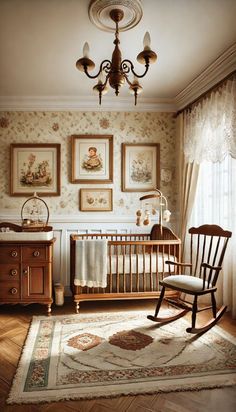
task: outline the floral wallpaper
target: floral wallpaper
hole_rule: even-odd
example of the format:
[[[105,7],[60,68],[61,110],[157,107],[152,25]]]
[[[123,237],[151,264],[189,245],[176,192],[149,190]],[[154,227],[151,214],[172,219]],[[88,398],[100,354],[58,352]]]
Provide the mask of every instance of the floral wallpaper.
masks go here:
[[[175,146],[176,121],[172,113],[104,112],[0,112],[0,143],[1,147],[0,156],[1,171],[0,180],[0,214],[20,213],[21,207],[27,197],[19,197],[9,196],[10,168],[10,152],[9,148],[11,143],[61,143],[61,196],[45,198],[50,210],[50,215],[74,215],[87,213],[79,210],[79,197],[78,193],[80,188],[95,188],[104,187],[113,189],[113,211],[107,213],[117,216],[134,215],[134,211],[140,206],[139,198],[143,193],[134,192],[130,193],[121,191],[121,143],[160,143],[161,183],[160,189],[168,199],[169,207],[172,212],[176,211],[177,187],[175,179],[176,174],[175,169],[176,165]],[[71,184],[71,141],[70,136],[73,134],[112,134],[114,147],[114,176],[113,183],[105,184]],[[102,212],[97,212],[98,221]]]

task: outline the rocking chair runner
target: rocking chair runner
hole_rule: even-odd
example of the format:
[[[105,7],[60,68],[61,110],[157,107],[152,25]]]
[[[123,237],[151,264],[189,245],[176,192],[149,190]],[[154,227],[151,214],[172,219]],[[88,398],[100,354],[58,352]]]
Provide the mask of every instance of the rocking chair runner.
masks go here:
[[[177,265],[179,270],[183,270],[184,274],[171,275],[160,281],[162,288],[160,296],[158,300],[154,316],[149,315],[148,319],[156,322],[163,323],[173,321],[185,315],[188,311],[192,311],[192,326],[185,330],[190,333],[201,333],[205,332],[217,323],[226,311],[227,306],[222,306],[217,313],[215,294],[217,290],[216,286],[219,274],[222,268],[222,264],[229,238],[231,237],[232,233],[224,230],[220,227],[216,225],[203,225],[197,228],[190,228],[189,232],[191,236],[190,243],[190,263],[179,263],[167,261],[168,265]],[[159,310],[164,299],[168,302],[181,309],[177,314],[169,317],[158,317]],[[202,327],[196,327],[196,318],[197,312],[208,309],[212,309],[213,318],[207,324]],[[198,297],[207,294],[211,295],[211,304],[198,309]],[[181,292],[177,300],[166,299],[165,294],[166,288],[175,290]],[[181,298],[182,293],[193,296],[193,302],[189,302]],[[191,275],[185,274],[185,268],[190,268]]]

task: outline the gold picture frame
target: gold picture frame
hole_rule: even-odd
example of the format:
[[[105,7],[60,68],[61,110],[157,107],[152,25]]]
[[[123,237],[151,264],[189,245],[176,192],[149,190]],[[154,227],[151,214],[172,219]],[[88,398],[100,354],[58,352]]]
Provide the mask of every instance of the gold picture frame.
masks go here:
[[[10,196],[32,196],[36,191],[38,196],[59,196],[61,188],[61,173],[60,169],[61,159],[61,145],[52,143],[44,144],[33,144],[24,143],[20,144],[10,144]]]
[[[71,179],[72,183],[109,183],[113,182],[113,135],[71,135],[72,143],[72,172]]]
[[[93,212],[112,211],[113,209],[113,192],[111,188],[105,188],[107,189],[99,188],[86,188],[84,189],[80,189],[79,194],[79,199],[80,211]]]
[[[122,191],[127,192],[144,192],[155,189],[160,187],[160,144],[156,143],[130,144],[122,143]]]

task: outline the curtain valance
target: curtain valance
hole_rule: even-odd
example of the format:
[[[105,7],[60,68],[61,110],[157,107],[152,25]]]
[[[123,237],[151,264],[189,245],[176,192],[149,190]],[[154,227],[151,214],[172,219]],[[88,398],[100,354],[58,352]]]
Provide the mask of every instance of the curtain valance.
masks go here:
[[[202,161],[221,162],[228,154],[236,159],[236,73],[234,76],[225,81],[217,90],[211,92],[208,97],[204,98],[190,110],[188,108],[184,113],[184,153],[188,162],[192,162],[201,163]]]

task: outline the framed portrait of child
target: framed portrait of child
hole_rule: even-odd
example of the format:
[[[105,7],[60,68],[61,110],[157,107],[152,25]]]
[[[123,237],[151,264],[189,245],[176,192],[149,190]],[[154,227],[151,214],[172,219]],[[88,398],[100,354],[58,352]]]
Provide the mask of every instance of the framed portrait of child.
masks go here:
[[[72,135],[72,183],[108,183],[113,182],[113,135]]]

